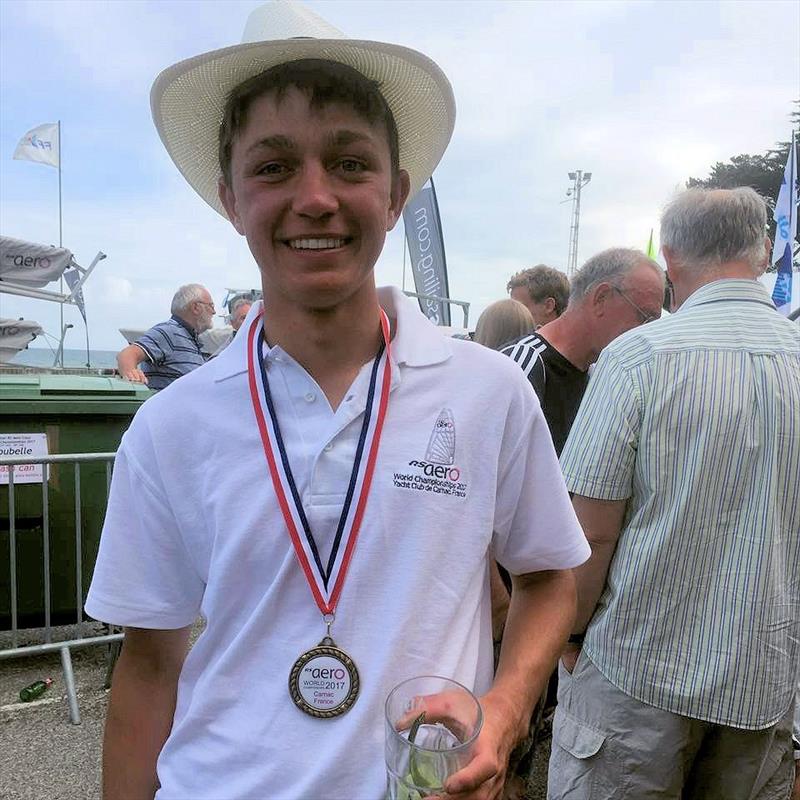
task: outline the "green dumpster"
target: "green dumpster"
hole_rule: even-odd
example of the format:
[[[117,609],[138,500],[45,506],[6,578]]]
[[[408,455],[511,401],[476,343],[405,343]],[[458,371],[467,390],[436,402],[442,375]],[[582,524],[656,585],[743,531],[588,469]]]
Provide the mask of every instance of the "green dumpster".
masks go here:
[[[16,468],[13,503],[16,546],[17,625],[20,629],[45,626],[46,567],[45,548],[46,527],[49,540],[50,623],[54,625],[75,623],[83,604],[95,562],[105,510],[111,463],[91,460],[79,466],[79,491],[76,496],[76,468],[74,463],[50,464],[45,491],[41,482],[22,483],[20,468]],[[0,374],[0,452],[16,454],[26,451],[25,442],[35,442],[40,447],[46,442],[48,455],[114,452],[138,407],[152,394],[145,386],[106,376],[63,374]],[[0,478],[0,631],[12,627],[10,540],[10,493],[7,473]],[[75,527],[79,519],[80,550]]]

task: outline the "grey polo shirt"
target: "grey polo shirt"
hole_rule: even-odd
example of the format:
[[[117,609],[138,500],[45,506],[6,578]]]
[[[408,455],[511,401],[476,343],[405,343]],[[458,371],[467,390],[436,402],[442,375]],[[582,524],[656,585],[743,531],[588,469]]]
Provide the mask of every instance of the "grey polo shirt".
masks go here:
[[[142,368],[148,380],[148,387],[155,390],[163,389],[176,379],[202,365],[207,359],[202,353],[197,336],[194,330],[178,317],[174,315],[170,319],[152,327],[135,342],[145,353],[148,360],[144,362]]]

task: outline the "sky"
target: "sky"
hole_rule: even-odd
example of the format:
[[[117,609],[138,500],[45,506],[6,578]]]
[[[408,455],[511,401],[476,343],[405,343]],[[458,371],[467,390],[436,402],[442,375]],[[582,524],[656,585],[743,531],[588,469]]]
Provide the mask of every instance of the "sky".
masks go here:
[[[612,245],[644,248],[665,203],[691,177],[705,177],[713,164],[740,153],[761,153],[790,136],[792,102],[800,96],[800,7],[792,0],[691,1],[593,0],[586,2],[313,0],[305,3],[350,37],[393,42],[423,51],[440,65],[452,83],[457,105],[456,131],[435,176],[447,254],[451,298],[470,302],[470,327],[486,305],[503,296],[511,273],[540,262],[566,270],[570,229],[569,172],[581,168],[594,176],[582,195],[578,263]],[[149,89],[158,72],[179,60],[240,42],[247,15],[259,0],[55,0],[0,0],[0,234],[58,245],[58,173],[53,167],[11,159],[16,144],[31,127],[62,120],[63,241],[83,267],[101,250],[106,255],[84,287],[92,349],[119,350],[125,343],[117,328],[145,328],[168,317],[171,297],[179,284],[205,283],[219,306],[227,288],[259,287],[259,274],[244,240],[184,182],[159,141],[149,111]],[[0,316],[34,318],[53,336],[59,335],[59,306],[0,294]],[[403,233],[401,224],[389,236],[375,272],[378,285],[403,283]],[[76,308],[66,306],[65,321],[75,324],[65,346],[84,347],[83,323]]]

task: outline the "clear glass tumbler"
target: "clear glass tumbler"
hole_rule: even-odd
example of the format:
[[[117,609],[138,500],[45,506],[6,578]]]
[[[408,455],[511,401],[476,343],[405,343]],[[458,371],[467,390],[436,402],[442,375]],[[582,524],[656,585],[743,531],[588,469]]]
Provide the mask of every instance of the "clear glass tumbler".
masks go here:
[[[473,756],[475,743],[482,727],[483,713],[477,698],[464,686],[447,678],[435,676],[419,676],[400,683],[389,693],[385,706],[385,756],[387,768],[387,800],[416,800],[440,793],[446,780],[469,763]]]

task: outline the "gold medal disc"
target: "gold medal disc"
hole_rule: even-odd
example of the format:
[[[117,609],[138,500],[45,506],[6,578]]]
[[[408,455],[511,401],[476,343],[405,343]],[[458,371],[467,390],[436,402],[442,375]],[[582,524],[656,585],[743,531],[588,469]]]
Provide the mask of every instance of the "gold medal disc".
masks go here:
[[[293,701],[302,712],[314,717],[324,719],[337,717],[347,712],[357,700],[360,688],[360,680],[358,670],[353,660],[343,650],[339,649],[331,638],[326,636],[317,646],[303,653],[294,663],[289,676],[289,691]]]

